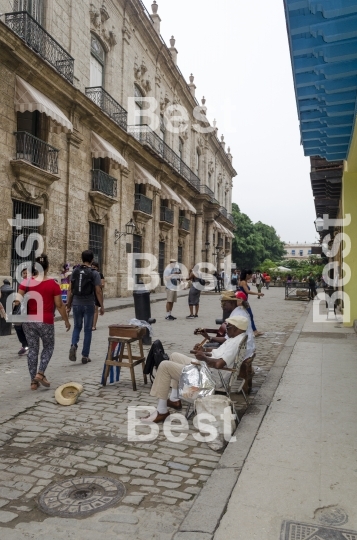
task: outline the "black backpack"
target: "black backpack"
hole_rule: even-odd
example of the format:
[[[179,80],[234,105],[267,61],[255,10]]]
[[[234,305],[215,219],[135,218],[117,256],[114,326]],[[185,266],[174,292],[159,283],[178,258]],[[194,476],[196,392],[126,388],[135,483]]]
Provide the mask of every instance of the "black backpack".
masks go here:
[[[154,369],[157,370],[161,362],[165,360],[169,360],[169,356],[165,353],[164,348],[160,340],[156,340],[152,345],[147,357],[144,372],[145,375],[150,375],[150,379],[153,384],[154,377],[153,373]]]
[[[94,283],[94,277],[92,268],[85,265],[80,265],[82,266],[76,268],[73,273],[71,278],[72,290],[72,294],[75,296],[88,296],[93,293],[95,288]]]

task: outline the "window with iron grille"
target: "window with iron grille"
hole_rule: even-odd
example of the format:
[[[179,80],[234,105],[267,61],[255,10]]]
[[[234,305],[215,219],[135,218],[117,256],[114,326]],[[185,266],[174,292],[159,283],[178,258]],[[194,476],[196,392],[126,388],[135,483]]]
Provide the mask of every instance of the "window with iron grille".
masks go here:
[[[178,260],[177,258],[178,263],[183,264],[183,248],[184,247],[180,246],[178,248]]]
[[[104,243],[104,226],[93,222],[89,222],[89,247],[88,249],[92,251],[94,255],[94,259],[98,262],[100,270],[102,271],[103,267]]]
[[[22,237],[20,245],[20,249],[23,250],[27,244],[28,237],[32,234],[40,232],[38,226],[29,225],[23,227],[20,229],[12,228],[11,266],[10,270],[10,274],[13,279],[13,285],[15,289],[17,289],[18,283],[16,279],[16,268],[22,263],[29,261],[34,262],[36,249],[38,248],[38,242],[36,241],[32,243],[30,255],[23,257],[17,252],[19,251],[16,247],[16,242],[19,237]],[[13,214],[12,218],[15,219],[37,220],[40,212],[40,207],[19,201],[13,199]]]
[[[164,276],[165,264],[165,243],[163,242],[159,242],[159,274],[161,282],[161,285],[164,285],[163,274]]]

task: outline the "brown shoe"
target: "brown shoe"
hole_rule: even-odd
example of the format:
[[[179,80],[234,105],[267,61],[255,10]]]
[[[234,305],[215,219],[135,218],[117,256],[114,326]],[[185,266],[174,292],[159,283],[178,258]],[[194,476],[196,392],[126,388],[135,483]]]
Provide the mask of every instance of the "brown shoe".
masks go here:
[[[147,419],[149,419],[151,415],[147,417],[141,419],[141,422],[145,424],[153,423],[160,424],[158,423],[163,423],[170,414],[169,410],[167,413],[163,414],[158,413],[157,418],[156,416],[155,420],[150,421]]]
[[[169,399],[167,401],[167,406],[176,410],[181,410],[182,408],[182,404],[180,400],[174,402]]]

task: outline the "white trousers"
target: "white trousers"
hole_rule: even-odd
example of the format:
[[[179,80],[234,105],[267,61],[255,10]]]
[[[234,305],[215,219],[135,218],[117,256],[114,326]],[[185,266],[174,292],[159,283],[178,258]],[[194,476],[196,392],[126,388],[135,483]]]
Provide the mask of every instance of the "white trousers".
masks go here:
[[[194,358],[178,353],[174,353],[170,356],[170,360],[161,362],[157,371],[150,395],[164,400],[168,399],[170,387],[177,389],[179,380],[184,366],[191,364],[191,363]]]

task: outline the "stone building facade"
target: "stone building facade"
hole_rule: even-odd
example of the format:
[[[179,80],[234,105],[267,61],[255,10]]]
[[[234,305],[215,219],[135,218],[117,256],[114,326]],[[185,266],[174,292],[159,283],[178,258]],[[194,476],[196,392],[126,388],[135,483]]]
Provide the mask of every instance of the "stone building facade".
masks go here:
[[[173,257],[189,267],[200,261],[230,265],[233,223],[231,208],[232,181],[235,176],[230,149],[226,149],[223,137],[219,140],[214,126],[210,126],[205,115],[205,101],[197,102],[193,76],[186,82],[177,65],[177,52],[173,37],[168,48],[160,35],[160,19],[155,1],[150,15],[140,0],[75,0],[13,0],[13,11],[9,13],[9,0],[0,0],[0,145],[0,182],[2,201],[0,220],[0,278],[13,277],[17,264],[34,256],[35,242],[31,243],[30,233],[40,233],[51,262],[51,272],[56,275],[64,262],[78,263],[81,251],[90,247],[98,258],[107,281],[106,296],[111,297],[128,295],[128,253],[152,253],[159,262],[155,271],[162,275],[164,268]],[[8,220],[20,215],[28,221],[21,226],[11,226]],[[123,235],[132,219],[135,225],[134,234]],[[28,241],[30,253],[18,254]],[[155,111],[156,125],[150,115],[149,105]],[[43,222],[36,220],[39,214],[44,214]]]

